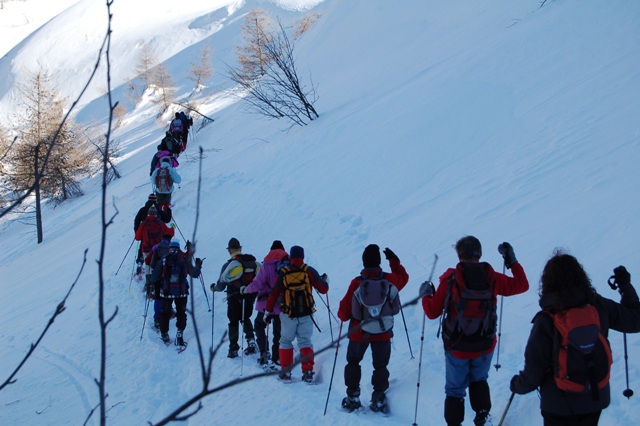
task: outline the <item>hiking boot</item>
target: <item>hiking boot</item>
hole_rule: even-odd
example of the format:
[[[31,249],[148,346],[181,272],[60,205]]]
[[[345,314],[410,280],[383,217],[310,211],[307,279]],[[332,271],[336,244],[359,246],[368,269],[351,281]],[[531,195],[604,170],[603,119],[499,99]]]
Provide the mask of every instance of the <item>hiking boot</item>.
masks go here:
[[[284,382],[291,382],[292,380],[292,376],[291,372],[281,372],[278,376],[278,380]]]
[[[476,413],[476,415],[474,419],[474,425],[479,426],[492,426],[493,424],[488,410],[481,410]]]
[[[264,366],[266,366],[269,362],[270,356],[269,352],[262,352],[259,359],[258,360],[259,365]]]
[[[313,371],[307,370],[309,371],[303,371],[302,380],[303,381],[307,383],[313,383],[314,379],[313,377],[314,377],[315,372]]]
[[[247,355],[254,354],[258,352],[256,343],[254,339],[251,339],[247,341],[247,343],[248,345],[246,349],[244,349],[244,354]]]
[[[386,413],[387,409],[386,398],[384,392],[373,392],[370,407],[371,411],[375,412],[379,412]]]
[[[169,345],[171,342],[171,340],[168,334],[169,333],[162,333],[161,336],[162,341],[166,344],[164,345]]]
[[[160,323],[157,321],[155,321],[153,327],[154,331],[158,333],[160,333]]]
[[[342,408],[351,412],[358,409],[362,407],[359,397],[350,397],[346,396],[342,401]]]
[[[227,357],[230,358],[237,358],[238,356],[238,351],[234,349],[229,349],[229,351]]]
[[[183,339],[183,333],[180,329],[176,334],[176,338],[175,343],[177,346],[185,346],[185,343]]]

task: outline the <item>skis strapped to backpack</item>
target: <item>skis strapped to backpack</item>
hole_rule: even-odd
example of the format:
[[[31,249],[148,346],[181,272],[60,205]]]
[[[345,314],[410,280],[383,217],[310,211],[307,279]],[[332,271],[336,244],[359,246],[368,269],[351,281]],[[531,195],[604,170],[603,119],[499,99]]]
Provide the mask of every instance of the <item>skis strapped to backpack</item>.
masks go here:
[[[394,322],[393,316],[400,311],[400,302],[397,288],[386,279],[383,274],[380,278],[371,278],[361,277],[360,285],[355,291],[352,300],[352,315],[356,320],[361,321],[363,331],[370,334],[379,334],[389,331],[393,328]]]
[[[593,400],[599,400],[599,390],[606,386],[609,381],[612,355],[608,341],[601,331],[599,315],[595,307],[590,305],[582,306],[553,314],[545,311],[553,320],[558,333],[554,338],[553,361],[555,383],[560,390],[580,393],[590,391]]]

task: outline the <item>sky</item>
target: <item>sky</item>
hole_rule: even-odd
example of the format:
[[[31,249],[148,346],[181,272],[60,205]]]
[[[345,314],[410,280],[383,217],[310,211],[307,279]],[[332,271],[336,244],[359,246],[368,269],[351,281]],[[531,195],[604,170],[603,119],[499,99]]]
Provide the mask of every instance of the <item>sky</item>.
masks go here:
[[[307,263],[330,276],[329,307],[335,311],[350,282],[362,270],[361,251],[371,242],[395,251],[411,277],[401,296],[405,302],[417,296],[420,283],[428,278],[437,253],[436,277],[457,263],[452,245],[463,235],[475,235],[483,244],[483,259],[501,271],[500,242],[510,241],[532,284],[528,293],[504,299],[499,364],[489,375],[496,425],[509,399],[509,379],[521,369],[531,320],[538,309],[538,284],[542,268],[557,246],[578,257],[601,295],[618,300],[606,283],[615,266],[626,265],[633,279],[640,274],[637,250],[640,210],[637,194],[640,150],[640,3],[630,0],[617,2],[521,0],[466,1],[407,0],[401,3],[376,0],[195,0],[190,2],[113,0],[112,82],[114,98],[128,109],[122,123],[112,134],[123,150],[117,164],[123,177],[109,184],[107,216],[115,215],[107,233],[105,265],[105,311],[117,313],[107,333],[107,421],[112,424],[156,423],[201,389],[201,377],[192,316],[184,333],[191,346],[181,355],[163,345],[146,322],[141,340],[145,302],[137,282],[131,282],[133,219],[151,190],[147,167],[175,109],[161,116],[147,94],[135,105],[126,95],[127,81],[136,77],[135,68],[142,47],[150,48],[174,77],[178,100],[197,103],[202,113],[216,120],[204,127],[198,117],[178,170],[183,179],[173,196],[175,222],[182,244],[196,232],[197,256],[204,258],[203,283],[193,281],[194,316],[206,346],[217,345],[227,327],[225,300],[208,290],[226,259],[228,238],[238,237],[245,251],[263,259],[274,239],[304,247]],[[99,341],[97,264],[100,246],[101,176],[93,176],[81,181],[85,195],[56,206],[44,205],[44,243],[37,245],[34,223],[6,218],[1,221],[0,288],[5,306],[0,313],[0,378],[5,381],[37,338],[80,271],[84,249],[88,249],[86,265],[62,312],[12,385],[0,392],[0,424],[49,425],[82,424],[98,402]],[[17,89],[29,70],[42,66],[51,71],[59,90],[71,100],[77,97],[95,63],[107,20],[106,2],[91,0],[6,0],[0,10],[0,122],[8,128],[18,104]],[[295,45],[296,64],[305,84],[316,87],[318,120],[299,128],[250,113],[225,75],[241,39],[242,18],[253,8],[262,8],[288,25],[311,11],[322,16]],[[268,376],[210,395],[187,424],[262,423],[369,425],[378,420],[375,413],[348,414],[339,410],[344,388],[345,342],[316,356],[319,385],[283,384]],[[442,425],[444,397],[444,354],[436,334],[439,322],[427,320],[419,307],[404,308],[407,329],[398,316],[390,364],[390,424]],[[621,395],[627,387],[622,334],[610,332],[614,361],[611,378],[612,402],[601,417],[601,425],[632,424],[640,415],[640,405]],[[103,67],[74,112],[76,121],[104,135],[108,115]],[[515,397],[503,424],[528,426],[541,424],[536,392]],[[231,359],[215,357],[213,386],[259,372],[254,358]],[[188,79],[188,69],[205,45],[212,46],[215,74],[199,92]],[[640,383],[639,336],[627,335],[629,388]],[[329,313],[317,299],[319,328],[313,338],[316,350],[331,345]],[[361,388],[365,402],[370,394],[371,357],[365,355]],[[203,151],[200,209],[196,227],[199,146]],[[472,424],[473,413],[467,400],[465,425]],[[328,393],[334,359],[337,367]],[[87,424],[99,424],[94,414]]]

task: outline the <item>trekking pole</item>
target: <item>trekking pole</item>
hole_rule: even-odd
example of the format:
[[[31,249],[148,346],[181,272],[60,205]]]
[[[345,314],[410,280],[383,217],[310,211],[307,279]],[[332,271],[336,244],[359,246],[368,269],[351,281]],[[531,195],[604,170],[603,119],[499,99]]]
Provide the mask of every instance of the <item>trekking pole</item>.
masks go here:
[[[400,310],[404,326],[408,342],[408,344],[410,351],[411,358],[409,359],[414,359],[414,355],[413,354],[409,336],[405,318],[402,306],[400,306]]]
[[[499,362],[500,350],[501,337],[502,319],[503,306],[504,296],[501,296],[500,308],[499,319],[498,334],[498,338],[496,354],[496,364],[493,364],[497,372],[501,366]],[[506,264],[507,263],[503,264],[503,274],[505,274],[506,270],[505,271]]]
[[[212,292],[212,305],[211,313],[212,311],[211,320],[212,318],[211,325],[211,348],[213,348],[214,340],[214,320],[215,300],[215,292]]]
[[[172,219],[173,223],[183,239],[183,240],[187,241],[187,240],[180,229],[176,221],[175,222],[175,217],[176,216],[172,215]]]
[[[132,268],[130,276],[129,291],[130,292],[131,292],[131,288],[134,274],[134,272],[136,265],[137,261],[136,263],[135,259],[132,265]]]
[[[626,333],[623,333],[624,350],[625,370],[626,380],[626,384],[627,388],[623,391],[623,396],[627,397],[628,399],[633,395],[633,391],[629,387],[629,379],[628,364],[627,343],[627,338]]]
[[[423,315],[422,322],[421,340],[420,349],[419,361],[418,374],[415,409],[414,416],[414,421],[412,426],[417,426],[417,416],[419,396],[420,381],[422,362],[423,347],[424,341],[424,335],[426,315]],[[434,260],[428,282],[432,280],[435,269],[438,259],[437,254],[434,254]]]
[[[339,347],[339,343],[341,339],[341,333],[343,325],[343,322],[340,322],[339,332],[337,341],[335,342],[336,344],[336,348],[334,360],[329,386],[328,392],[323,415],[326,415],[329,399],[330,394],[336,366],[338,354]]]
[[[140,341],[141,341],[143,336],[144,328],[145,328],[147,315],[150,302],[150,298],[148,296],[147,298],[145,307],[145,311],[143,317],[144,317],[142,331],[141,330]]]
[[[241,341],[241,371],[240,375],[242,376],[243,372],[244,350],[244,318],[245,300],[243,296],[242,298],[242,307],[241,318],[240,322],[242,327],[242,332],[238,333]]]
[[[623,392],[623,396],[630,398],[634,392],[629,388],[628,367],[627,341],[626,337],[626,333],[623,333],[624,354],[625,368],[626,384],[627,388]],[[615,275],[613,275],[609,278],[608,283],[611,289],[620,291],[619,286],[615,280]]]
[[[318,296],[323,303],[327,308],[329,312],[330,317],[333,317],[336,323],[340,323],[341,322],[335,315],[331,310],[329,304],[328,294],[325,294],[327,301],[325,302],[322,298],[321,294],[316,290],[316,292]]]
[[[205,295],[206,300],[208,305],[208,309],[210,313],[212,311],[211,306],[209,303],[208,295],[205,288],[205,284],[204,279],[202,273],[201,273],[199,277],[202,285],[203,291]]]
[[[328,312],[329,321],[329,325],[332,343],[334,340],[333,332],[332,330],[331,315],[331,311],[329,307],[329,302],[328,295],[324,294],[327,296],[327,300],[326,303],[325,303],[320,294],[316,289],[316,292],[327,308]]]
[[[115,275],[117,275],[121,267],[126,259],[127,256],[135,241],[135,236],[131,243],[123,259],[116,272],[115,271]]]
[[[502,426],[507,413],[514,398],[515,394],[516,393],[512,392],[507,404],[498,424],[498,426]]]

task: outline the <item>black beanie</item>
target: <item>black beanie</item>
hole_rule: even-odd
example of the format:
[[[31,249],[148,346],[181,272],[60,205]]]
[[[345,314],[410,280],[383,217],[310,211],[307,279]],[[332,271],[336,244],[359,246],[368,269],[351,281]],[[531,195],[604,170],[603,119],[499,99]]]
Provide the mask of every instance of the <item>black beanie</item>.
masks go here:
[[[362,256],[363,264],[364,268],[371,267],[379,267],[381,262],[381,258],[379,248],[379,246],[375,244],[369,244],[365,249]]]
[[[279,249],[284,250],[284,247],[281,241],[279,240],[274,240],[271,246],[270,250],[272,250]]]

